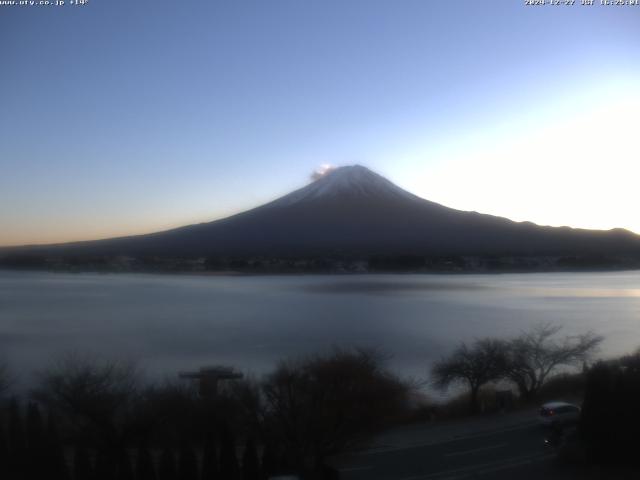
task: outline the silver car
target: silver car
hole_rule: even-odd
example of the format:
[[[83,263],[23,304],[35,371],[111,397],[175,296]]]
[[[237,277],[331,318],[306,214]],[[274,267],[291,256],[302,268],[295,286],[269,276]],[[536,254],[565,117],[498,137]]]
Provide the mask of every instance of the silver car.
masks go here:
[[[551,402],[543,404],[540,409],[539,418],[540,424],[547,427],[558,426],[563,426],[577,423],[579,419],[581,410],[579,406],[564,402]]]

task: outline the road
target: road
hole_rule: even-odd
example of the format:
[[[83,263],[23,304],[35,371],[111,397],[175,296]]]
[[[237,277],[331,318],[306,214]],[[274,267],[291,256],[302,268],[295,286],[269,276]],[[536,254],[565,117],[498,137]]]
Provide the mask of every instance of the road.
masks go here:
[[[541,478],[538,474],[549,476],[541,472],[554,470],[553,456],[544,445],[544,434],[540,427],[532,421],[518,425],[498,428],[477,433],[471,431],[457,439],[432,439],[426,430],[424,444],[415,443],[416,436],[413,432],[414,443],[410,445],[384,446],[365,451],[344,460],[341,466],[341,479],[348,480],[429,480],[467,478],[513,478],[517,470],[517,479],[530,478]],[[529,476],[536,471],[536,476]]]
[[[527,480],[639,480],[640,470],[636,467],[622,467],[600,466],[588,463],[563,462],[558,460],[552,449],[544,445],[545,432],[537,422],[537,409],[530,409],[511,413],[490,415],[447,422],[407,426],[388,431],[376,438],[370,449],[337,460],[341,480],[453,480],[460,479]]]

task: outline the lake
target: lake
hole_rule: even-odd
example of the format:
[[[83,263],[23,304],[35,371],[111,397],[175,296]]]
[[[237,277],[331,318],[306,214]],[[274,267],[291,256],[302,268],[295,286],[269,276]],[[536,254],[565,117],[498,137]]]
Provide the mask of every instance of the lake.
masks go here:
[[[174,376],[177,371],[212,364],[230,364],[257,375],[269,370],[281,359],[325,350],[334,345],[379,347],[392,356],[388,364],[401,374],[424,378],[430,364],[460,342],[484,336],[504,337],[516,334],[542,321],[562,325],[564,335],[580,334],[590,329],[606,337],[600,355],[609,356],[634,350],[640,346],[640,272],[473,275],[228,276],[127,274],[82,274],[0,271],[0,354],[23,379],[66,352],[90,353],[110,357],[125,357],[138,361],[149,374]]]

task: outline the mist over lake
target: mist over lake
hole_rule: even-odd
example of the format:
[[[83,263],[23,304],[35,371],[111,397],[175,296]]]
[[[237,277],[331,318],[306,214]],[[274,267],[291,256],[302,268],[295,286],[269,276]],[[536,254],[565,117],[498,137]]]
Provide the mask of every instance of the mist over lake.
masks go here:
[[[82,274],[0,271],[0,355],[8,360],[12,370],[24,378],[36,370],[45,367],[58,355],[71,351],[136,360],[149,374],[173,376],[179,370],[211,364],[228,364],[256,374],[268,371],[281,359],[320,352],[334,345],[378,347],[392,356],[389,365],[400,374],[425,377],[430,363],[461,341],[486,336],[511,336],[539,322],[549,321],[564,326],[563,334],[578,334],[590,329],[605,336],[600,356],[610,356],[634,350],[640,346],[640,272],[467,275],[226,276],[126,274]]]

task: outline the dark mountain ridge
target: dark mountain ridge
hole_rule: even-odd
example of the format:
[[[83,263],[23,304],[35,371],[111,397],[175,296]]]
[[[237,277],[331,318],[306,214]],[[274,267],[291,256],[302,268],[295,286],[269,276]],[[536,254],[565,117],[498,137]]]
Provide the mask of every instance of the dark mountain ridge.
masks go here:
[[[46,255],[77,255],[187,257],[210,256],[259,256],[302,257],[332,255],[359,257],[374,255],[411,255],[430,256],[447,255],[470,256],[621,255],[640,256],[640,236],[622,229],[605,231],[577,229],[566,227],[543,227],[527,222],[516,222],[500,217],[452,209],[413,195],[364,167],[356,165],[334,169],[311,184],[265,205],[223,219],[150,234],[101,240],[53,245],[8,248],[0,250],[0,254],[28,253]]]

